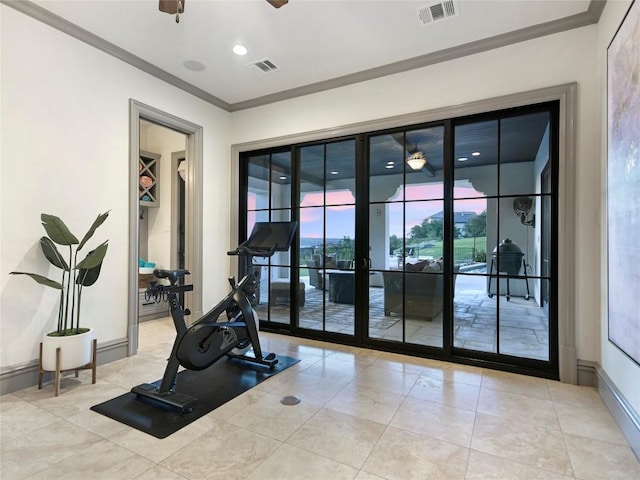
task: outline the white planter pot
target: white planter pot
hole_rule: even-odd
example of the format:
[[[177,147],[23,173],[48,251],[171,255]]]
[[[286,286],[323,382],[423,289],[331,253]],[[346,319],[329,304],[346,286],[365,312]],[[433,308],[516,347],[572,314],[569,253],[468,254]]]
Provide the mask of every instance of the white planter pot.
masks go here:
[[[60,370],[68,370],[78,368],[88,364],[92,361],[92,341],[94,337],[93,331],[91,329],[87,332],[77,335],[58,337],[53,337],[45,335],[43,339],[42,368],[47,371],[56,371],[56,349],[60,346],[61,354],[61,365]]]

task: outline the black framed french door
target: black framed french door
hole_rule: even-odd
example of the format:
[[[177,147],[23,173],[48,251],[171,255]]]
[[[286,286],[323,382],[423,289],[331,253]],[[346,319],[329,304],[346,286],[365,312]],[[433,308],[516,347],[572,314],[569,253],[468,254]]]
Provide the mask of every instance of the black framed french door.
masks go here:
[[[358,135],[292,147],[299,180],[295,194],[296,215],[299,222],[298,250],[299,254],[297,261],[300,283],[306,290],[305,303],[299,305],[298,317],[293,330],[306,331],[312,335],[340,337],[351,342],[361,342],[360,327],[363,307],[360,276],[363,275],[360,234],[361,230],[357,226],[362,221],[357,210],[361,193],[358,182],[361,157],[360,141]]]
[[[261,287],[256,307],[266,329],[284,329],[296,335],[437,358],[489,365],[551,377],[557,377],[557,229],[558,103],[548,103],[397,128],[243,154],[241,212],[246,212],[240,239],[254,220],[296,220],[301,224],[292,251],[260,267]]]
[[[366,210],[365,225],[370,256],[368,276],[366,323],[365,337],[370,344],[391,344],[415,351],[443,350],[447,348],[447,316],[448,308],[449,253],[447,247],[451,235],[446,227],[447,215],[445,172],[447,144],[447,128],[443,122],[374,133],[366,137],[367,169],[365,196]]]
[[[552,264],[557,236],[557,135],[558,115],[556,102],[501,112],[452,120],[453,155],[451,159],[452,213],[454,236],[460,239],[453,241],[454,291],[451,325],[451,355],[508,364],[555,376],[558,368],[557,339],[557,306],[555,300],[557,266]],[[482,252],[474,245],[472,258],[463,250],[455,247],[479,235],[484,235],[485,246]],[[464,224],[463,219],[470,210],[478,214]]]

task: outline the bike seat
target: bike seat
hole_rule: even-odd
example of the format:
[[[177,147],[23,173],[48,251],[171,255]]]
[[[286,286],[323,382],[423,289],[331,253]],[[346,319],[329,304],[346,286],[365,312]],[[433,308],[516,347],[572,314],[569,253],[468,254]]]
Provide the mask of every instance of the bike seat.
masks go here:
[[[154,276],[158,278],[164,279],[165,278],[169,280],[172,285],[175,285],[179,279],[185,275],[190,274],[190,271],[185,269],[170,270],[154,269]]]

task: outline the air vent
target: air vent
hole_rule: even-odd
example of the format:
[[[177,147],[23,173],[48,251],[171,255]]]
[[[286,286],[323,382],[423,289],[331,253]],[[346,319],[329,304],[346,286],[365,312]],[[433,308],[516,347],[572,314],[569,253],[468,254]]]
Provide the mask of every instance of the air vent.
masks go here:
[[[270,59],[265,58],[261,60],[256,61],[249,64],[257,73],[265,74],[280,70]]]
[[[426,25],[430,23],[452,17],[458,15],[458,8],[456,2],[452,0],[443,1],[426,5],[417,9],[417,11],[421,25]]]

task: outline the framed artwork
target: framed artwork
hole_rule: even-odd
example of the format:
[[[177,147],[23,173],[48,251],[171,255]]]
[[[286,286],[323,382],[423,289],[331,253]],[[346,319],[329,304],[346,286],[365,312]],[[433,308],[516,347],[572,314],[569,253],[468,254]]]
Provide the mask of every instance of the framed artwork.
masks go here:
[[[607,158],[607,211],[608,261],[608,339],[640,366],[640,1],[634,0],[607,50],[607,103],[608,129]]]

